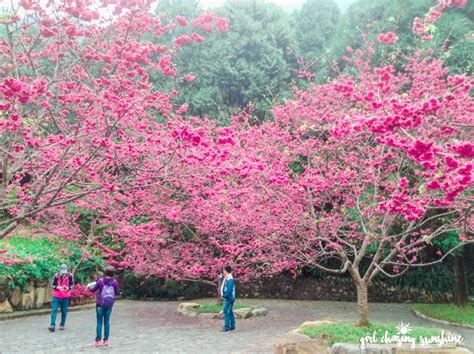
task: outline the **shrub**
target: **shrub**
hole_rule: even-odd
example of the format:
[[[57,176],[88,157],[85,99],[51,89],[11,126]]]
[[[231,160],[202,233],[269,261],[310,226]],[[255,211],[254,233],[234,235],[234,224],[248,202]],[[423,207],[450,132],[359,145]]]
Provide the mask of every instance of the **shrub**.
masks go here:
[[[89,290],[86,286],[80,284],[76,284],[78,285],[75,285],[71,292],[71,306],[75,306],[84,304],[91,303],[95,300],[95,294]]]

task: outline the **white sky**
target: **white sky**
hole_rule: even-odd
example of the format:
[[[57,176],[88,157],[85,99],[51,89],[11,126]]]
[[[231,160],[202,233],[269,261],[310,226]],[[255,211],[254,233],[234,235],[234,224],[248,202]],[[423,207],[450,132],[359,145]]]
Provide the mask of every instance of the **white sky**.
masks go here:
[[[289,9],[300,8],[305,1],[306,0],[266,0],[266,2],[268,2],[276,4],[286,9]],[[225,1],[223,0],[200,0],[200,4],[205,8],[217,6],[221,5]]]

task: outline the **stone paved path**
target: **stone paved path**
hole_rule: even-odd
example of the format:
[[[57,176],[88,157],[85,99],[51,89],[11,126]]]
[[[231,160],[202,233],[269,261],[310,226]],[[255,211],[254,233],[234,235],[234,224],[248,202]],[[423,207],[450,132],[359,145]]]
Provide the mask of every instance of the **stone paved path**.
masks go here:
[[[47,331],[49,316],[30,317],[0,322],[0,353],[63,353],[92,352],[128,353],[272,353],[272,344],[276,338],[299,326],[303,321],[324,319],[356,321],[357,315],[355,303],[316,301],[251,300],[242,300],[246,303],[265,306],[269,311],[268,316],[237,321],[237,332],[219,333],[218,330],[222,324],[220,320],[213,320],[183,317],[176,314],[177,302],[148,302],[123,300],[117,302],[113,310],[111,321],[111,345],[107,348],[92,348],[95,328],[95,309],[69,313],[67,331],[51,333]],[[410,322],[412,326],[420,325],[438,327],[453,330],[464,336],[467,346],[474,350],[474,330],[440,325],[419,318],[413,315],[408,304],[371,304],[371,320],[390,323]]]

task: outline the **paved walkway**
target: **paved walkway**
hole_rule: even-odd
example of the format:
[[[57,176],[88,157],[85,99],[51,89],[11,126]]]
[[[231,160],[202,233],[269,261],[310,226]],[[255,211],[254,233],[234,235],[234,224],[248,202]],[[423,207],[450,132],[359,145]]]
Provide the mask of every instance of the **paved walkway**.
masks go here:
[[[69,313],[66,331],[51,333],[47,331],[49,316],[45,315],[4,321],[0,321],[0,353],[53,353],[100,352],[121,353],[271,353],[274,340],[308,320],[320,320],[324,319],[354,321],[357,319],[356,304],[344,302],[264,300],[241,300],[246,303],[265,306],[269,311],[268,316],[237,321],[237,332],[218,333],[222,323],[217,320],[182,317],[176,314],[177,302],[148,302],[123,300],[117,302],[113,310],[111,321],[111,342],[108,348],[96,348],[92,346],[95,329],[95,309]],[[456,331],[464,337],[468,347],[474,350],[474,330],[440,325],[421,319],[413,315],[408,304],[371,304],[371,320],[390,323],[410,322],[412,326],[420,325],[438,327]]]

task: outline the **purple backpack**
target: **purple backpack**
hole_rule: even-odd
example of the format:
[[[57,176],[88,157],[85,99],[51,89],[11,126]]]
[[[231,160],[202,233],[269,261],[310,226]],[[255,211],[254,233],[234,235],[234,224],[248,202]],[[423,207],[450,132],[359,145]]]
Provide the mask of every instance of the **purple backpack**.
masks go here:
[[[113,286],[111,285],[105,284],[105,281],[100,296],[100,306],[104,308],[109,308],[113,306],[115,299],[115,291]]]

